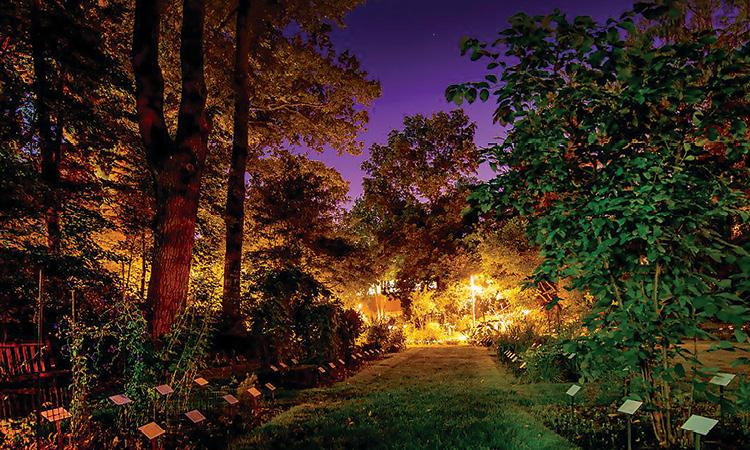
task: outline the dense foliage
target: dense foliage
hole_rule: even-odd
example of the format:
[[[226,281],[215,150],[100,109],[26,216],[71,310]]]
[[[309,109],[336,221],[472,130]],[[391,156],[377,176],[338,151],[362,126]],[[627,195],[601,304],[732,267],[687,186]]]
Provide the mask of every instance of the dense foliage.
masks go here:
[[[462,46],[474,59],[489,58],[487,81],[452,86],[445,94],[453,101],[497,98],[496,121],[510,126],[505,140],[485,153],[499,176],[473,191],[471,198],[480,210],[516,211],[529,219],[529,234],[540,248],[543,261],[534,274],[535,281],[569,279],[573,288],[591,294],[596,301],[584,324],[588,333],[579,342],[583,369],[596,376],[604,360],[613,360],[631,373],[633,390],[650,404],[655,432],[665,446],[680,439],[671,412],[676,397],[671,386],[689,370],[674,359],[678,353],[695,364],[701,363],[681,343],[687,339],[711,337],[699,326],[714,320],[736,325],[735,342],[745,342],[747,337],[740,327],[749,320],[747,300],[750,270],[746,236],[739,231],[748,218],[748,125],[750,93],[750,45],[744,40],[732,46],[721,45],[714,31],[694,32],[687,39],[671,42],[658,39],[651,31],[637,29],[643,18],[652,19],[676,10],[665,7],[638,6],[637,12],[600,26],[587,16],[568,20],[562,13],[535,17],[517,14],[497,41],[489,45],[469,38]],[[698,382],[703,372],[699,365],[693,375]],[[721,347],[732,347],[733,343],[722,341]]]

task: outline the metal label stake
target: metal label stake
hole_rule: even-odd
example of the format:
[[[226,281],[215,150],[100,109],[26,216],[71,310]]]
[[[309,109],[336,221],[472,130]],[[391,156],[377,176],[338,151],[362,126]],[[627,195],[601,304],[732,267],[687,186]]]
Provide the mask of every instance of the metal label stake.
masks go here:
[[[718,422],[718,420],[697,415],[692,415],[681,427],[682,429],[693,432],[696,450],[700,450],[700,436],[706,436]]]
[[[628,399],[618,408],[618,411],[627,415],[627,449],[632,450],[632,417],[638,409],[642,406],[643,402],[634,400]]]

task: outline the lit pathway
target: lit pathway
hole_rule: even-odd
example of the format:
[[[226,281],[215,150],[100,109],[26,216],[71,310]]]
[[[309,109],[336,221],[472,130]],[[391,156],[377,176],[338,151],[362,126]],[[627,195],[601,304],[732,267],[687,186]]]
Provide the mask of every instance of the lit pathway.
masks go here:
[[[413,348],[375,362],[348,380],[326,388],[304,391],[295,398],[299,405],[278,416],[251,435],[239,439],[233,448],[319,448],[324,449],[355,448],[437,449],[441,448],[562,450],[572,448],[567,442],[537,422],[517,404],[517,396],[509,383],[511,379],[495,362],[486,349],[463,346]]]

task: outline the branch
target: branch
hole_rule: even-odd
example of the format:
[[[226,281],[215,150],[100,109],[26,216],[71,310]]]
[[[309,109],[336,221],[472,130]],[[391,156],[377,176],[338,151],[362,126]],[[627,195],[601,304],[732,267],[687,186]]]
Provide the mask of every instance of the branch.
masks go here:
[[[321,109],[325,106],[319,103],[299,102],[289,103],[276,105],[263,108],[251,108],[250,111],[255,112],[273,112],[281,110],[288,110],[296,112],[295,108],[300,108],[304,107],[317,109]]]

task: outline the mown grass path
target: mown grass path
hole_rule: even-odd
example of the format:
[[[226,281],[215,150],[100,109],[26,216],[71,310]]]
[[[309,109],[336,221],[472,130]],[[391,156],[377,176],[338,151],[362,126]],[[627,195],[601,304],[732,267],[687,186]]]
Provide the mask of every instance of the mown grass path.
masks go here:
[[[348,380],[328,387],[299,392],[291,400],[298,404],[248,435],[237,439],[231,447],[237,449],[263,448],[294,449],[497,449],[562,450],[574,448],[571,444],[532,418],[522,407],[524,400],[511,384],[513,377],[499,367],[486,349],[463,346],[413,348],[375,362]]]

